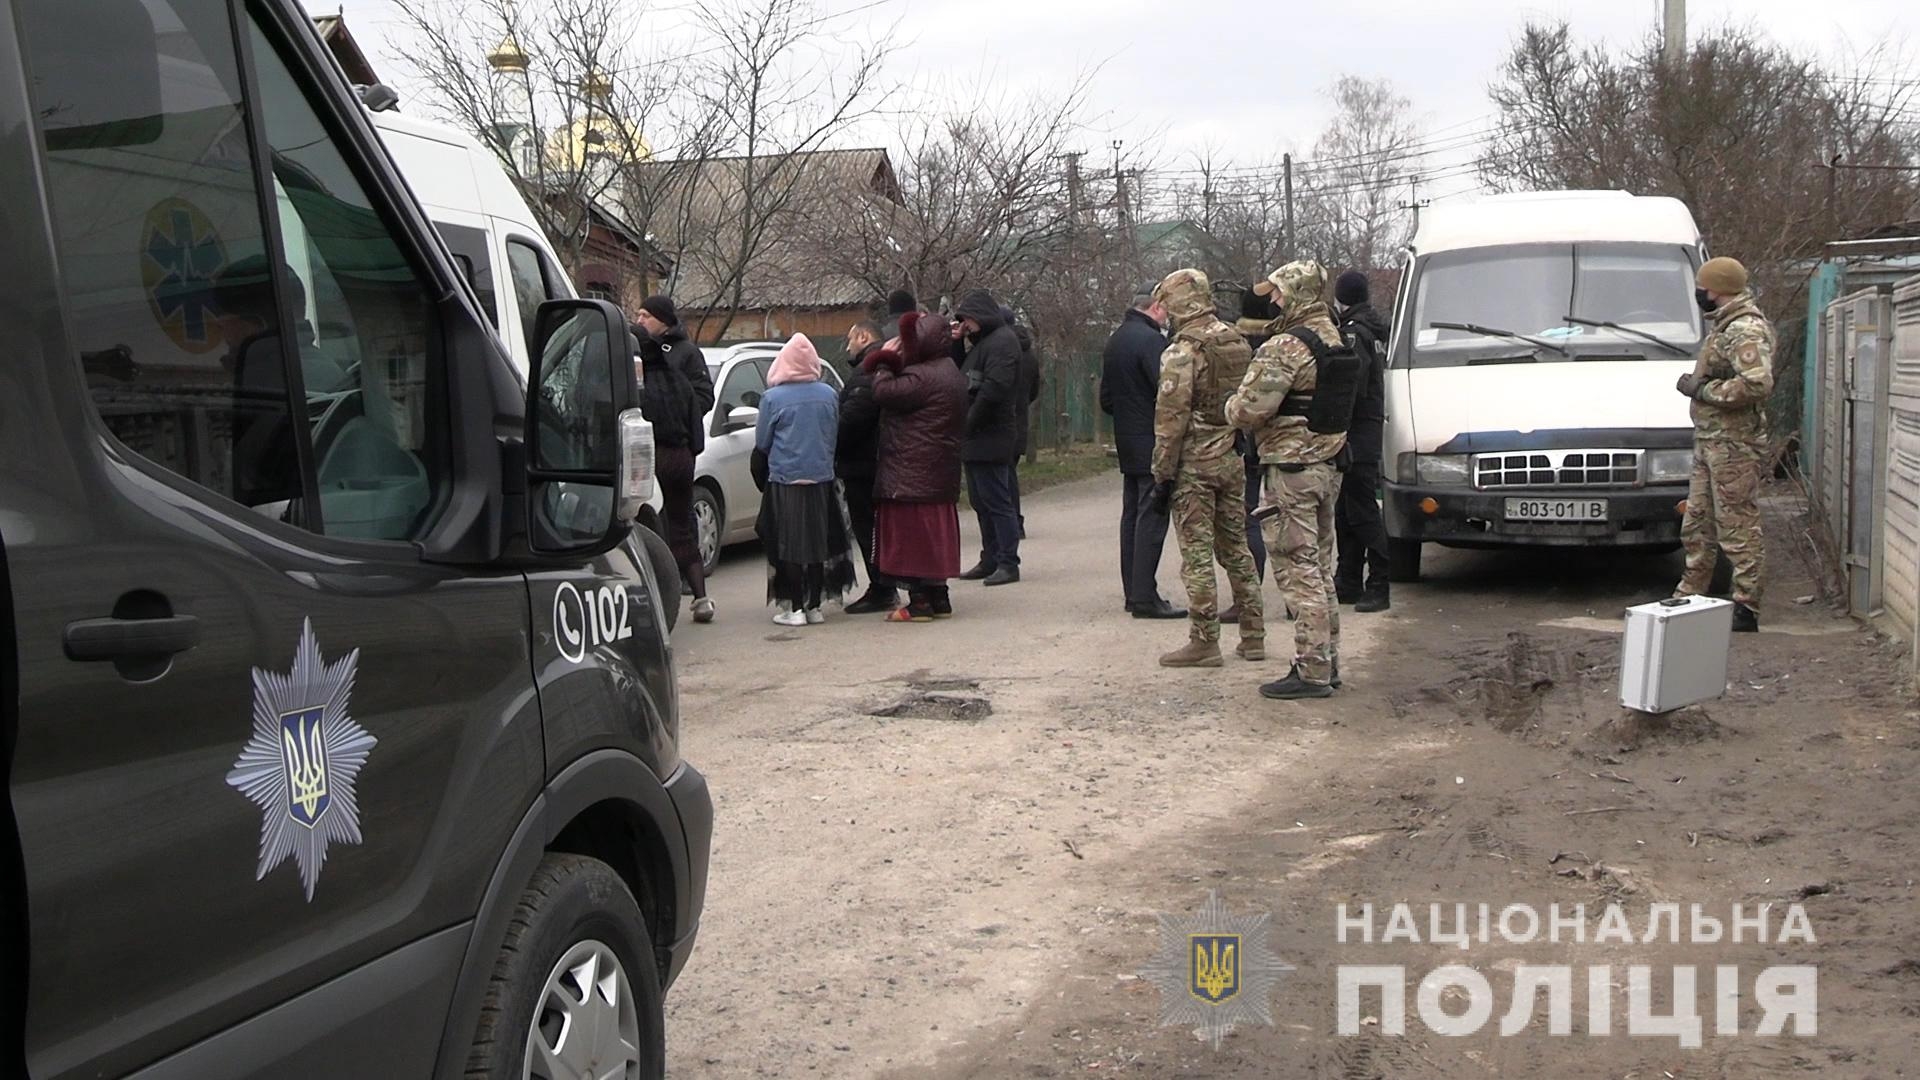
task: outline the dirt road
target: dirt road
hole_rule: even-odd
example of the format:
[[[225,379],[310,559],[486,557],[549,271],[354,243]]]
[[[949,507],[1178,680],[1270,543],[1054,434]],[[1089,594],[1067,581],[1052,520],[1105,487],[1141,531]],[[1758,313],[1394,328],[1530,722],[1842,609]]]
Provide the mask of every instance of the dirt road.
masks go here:
[[[1752,1077],[1800,1070],[1860,1078],[1905,1075],[1920,1034],[1920,935],[1914,913],[1916,711],[1891,649],[1798,596],[1792,555],[1776,546],[1767,633],[1737,640],[1729,697],[1657,725],[1626,724],[1614,702],[1620,608],[1663,593],[1678,573],[1678,556],[1579,558],[1429,551],[1427,583],[1398,589],[1391,615],[1346,617],[1342,694],[1327,703],[1281,704],[1260,699],[1256,686],[1285,672],[1289,625],[1275,625],[1272,659],[1209,671],[1163,671],[1154,658],[1180,642],[1185,625],[1135,621],[1121,614],[1114,556],[1117,479],[1108,477],[1029,497],[1026,581],[993,591],[958,582],[952,622],[897,627],[834,613],[824,626],[785,631],[766,619],[763,568],[750,550],[731,557],[713,581],[721,620],[677,633],[686,749],[712,780],[719,818],[702,943],[668,1004],[672,1076],[1039,1077],[1094,1074],[1295,1077]],[[1190,913],[1215,889],[1234,913],[1272,912],[1271,948],[1293,968],[1272,996],[1274,1026],[1244,1025],[1217,1051],[1159,1020],[1159,990],[1137,976],[1159,947],[1157,913]],[[1430,902],[1601,908],[1617,900],[1633,919],[1635,945],[1339,945],[1335,906],[1415,904],[1423,922]],[[1492,1023],[1468,1038],[1439,1038],[1410,1017],[1406,1036],[1334,1035],[1338,964],[1405,964],[1414,976],[1448,962],[1507,976]],[[1819,965],[1820,1030],[1809,1037],[1714,1036],[1713,965],[1761,968],[1790,962]],[[1584,965],[1574,1037],[1549,1038],[1543,1011],[1521,1035],[1498,1038],[1516,964],[1614,964],[1613,1036],[1586,1036]],[[1731,905],[1803,902],[1818,945],[1639,944],[1652,903]],[[1627,964],[1654,964],[1656,1013],[1674,964],[1701,964],[1705,1046],[1625,1036]],[[1743,997],[1741,1031],[1752,1032],[1759,1011]],[[1181,596],[1171,560],[1161,586]]]

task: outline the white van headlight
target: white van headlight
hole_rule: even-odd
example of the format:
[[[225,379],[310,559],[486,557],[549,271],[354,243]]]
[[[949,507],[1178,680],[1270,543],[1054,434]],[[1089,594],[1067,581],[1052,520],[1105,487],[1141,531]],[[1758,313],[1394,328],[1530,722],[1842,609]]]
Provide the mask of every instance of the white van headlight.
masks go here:
[[[1465,485],[1470,477],[1468,456],[1461,454],[1418,454],[1415,464],[1418,483],[1433,485]]]
[[[619,442],[621,457],[620,513],[623,519],[631,520],[652,497],[655,484],[655,447],[652,427],[638,408],[624,410],[619,416]]]
[[[1650,450],[1646,456],[1646,478],[1648,483],[1665,483],[1686,481],[1690,479],[1694,455],[1691,449]]]

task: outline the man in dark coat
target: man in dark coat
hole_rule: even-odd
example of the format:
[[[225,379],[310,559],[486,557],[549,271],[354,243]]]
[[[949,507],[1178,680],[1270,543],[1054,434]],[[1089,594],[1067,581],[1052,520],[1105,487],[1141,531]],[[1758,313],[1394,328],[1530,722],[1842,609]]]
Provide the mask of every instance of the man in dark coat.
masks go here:
[[[1020,581],[1018,512],[1014,494],[1014,468],[1019,446],[1019,400],[1025,388],[1021,384],[1022,351],[1016,330],[1004,322],[1001,307],[989,291],[981,289],[966,294],[955,308],[955,336],[966,347],[962,371],[968,382],[969,406],[962,454],[969,498],[975,511],[982,538],[981,561],[960,576],[965,580],[982,580],[991,587]]]
[[[1376,495],[1381,481],[1385,408],[1385,367],[1389,325],[1371,305],[1369,279],[1360,271],[1350,270],[1339,276],[1334,289],[1340,331],[1354,346],[1365,366],[1347,439],[1352,461],[1343,477],[1336,505],[1335,524],[1338,559],[1334,582],[1340,603],[1354,603],[1356,612],[1371,613],[1390,609],[1388,543],[1382,514]]]
[[[1162,353],[1167,343],[1163,333],[1167,315],[1146,288],[1140,293],[1105,347],[1099,395],[1101,410],[1113,418],[1113,431],[1123,486],[1120,528],[1120,565],[1126,610],[1137,618],[1183,619],[1187,613],[1170,605],[1159,593],[1156,578],[1169,525],[1169,513],[1154,508],[1151,460],[1155,440],[1154,419]]]
[[[715,404],[716,398],[712,377],[699,347],[693,343],[680,321],[673,301],[665,295],[654,295],[645,299],[636,318],[636,329],[659,344],[668,361],[686,376],[693,389],[693,435],[691,450],[696,456],[704,449],[707,416]]]
[[[868,586],[865,594],[845,607],[847,614],[873,614],[892,610],[898,603],[898,590],[877,572],[874,556],[874,492],[879,434],[879,410],[873,398],[873,377],[861,364],[883,346],[880,328],[865,319],[849,329],[846,344],[851,371],[841,388],[835,462],[836,474],[843,485],[850,521],[866,567]]]
[[[1019,467],[1027,452],[1031,426],[1031,407],[1038,397],[1040,385],[1040,374],[1033,333],[1029,327],[1019,322],[1012,308],[1002,306],[1002,315],[1007,324],[1014,327],[1022,349],[1020,375],[1023,390],[1016,398],[1018,413],[1017,423],[1018,437],[1013,477],[1013,494],[1020,539],[1024,541],[1027,537],[1019,483]]]

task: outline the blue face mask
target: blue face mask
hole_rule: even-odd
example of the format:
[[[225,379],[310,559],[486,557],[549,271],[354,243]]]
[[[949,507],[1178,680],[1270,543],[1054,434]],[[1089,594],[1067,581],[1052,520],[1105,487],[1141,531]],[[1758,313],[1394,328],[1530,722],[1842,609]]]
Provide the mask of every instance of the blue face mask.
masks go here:
[[[1717,310],[1717,304],[1713,299],[1709,291],[1704,288],[1696,288],[1695,293],[1696,304],[1704,314],[1711,315]]]

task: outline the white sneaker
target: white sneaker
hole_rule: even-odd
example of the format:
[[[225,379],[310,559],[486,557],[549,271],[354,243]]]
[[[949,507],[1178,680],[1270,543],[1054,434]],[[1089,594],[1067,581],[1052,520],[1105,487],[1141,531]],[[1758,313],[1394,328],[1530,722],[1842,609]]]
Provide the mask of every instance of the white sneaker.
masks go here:
[[[803,612],[787,610],[778,612],[772,616],[772,620],[775,624],[788,627],[799,627],[807,624],[807,618]]]
[[[810,625],[817,625],[824,622],[824,614],[817,608],[815,609],[807,609],[804,613],[805,622]]]
[[[693,617],[695,622],[704,624],[713,622],[715,615],[715,605],[713,600],[707,596],[695,600],[693,607]]]

